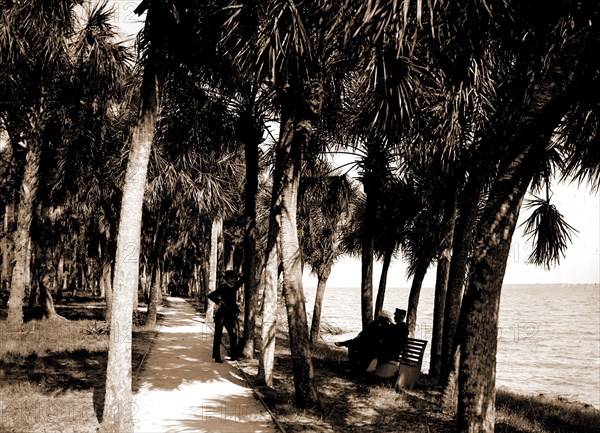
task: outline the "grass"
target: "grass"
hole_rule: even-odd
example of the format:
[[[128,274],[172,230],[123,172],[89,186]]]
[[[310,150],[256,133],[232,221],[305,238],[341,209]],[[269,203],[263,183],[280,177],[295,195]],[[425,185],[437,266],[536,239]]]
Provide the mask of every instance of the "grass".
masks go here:
[[[326,343],[317,344],[312,350],[315,379],[320,395],[320,407],[312,410],[299,410],[293,405],[295,392],[292,377],[292,364],[286,336],[280,333],[277,341],[275,383],[272,389],[257,383],[257,360],[240,361],[240,365],[261,397],[288,433],[313,432],[363,432],[367,433],[394,432],[444,433],[457,431],[453,417],[442,412],[439,404],[441,393],[427,375],[422,375],[414,390],[397,392],[391,385],[353,376],[346,367],[346,351]],[[497,394],[496,433],[599,433],[600,411],[588,405],[540,396],[525,396],[500,389]]]
[[[95,432],[102,414],[109,335],[103,319],[104,310],[91,299],[74,299],[70,305],[57,305],[57,312],[69,320],[31,320],[26,322],[18,332],[9,332],[5,319],[0,321],[0,432]],[[134,376],[139,369],[146,353],[150,349],[155,331],[138,324],[144,319],[143,315],[134,319],[132,368]]]

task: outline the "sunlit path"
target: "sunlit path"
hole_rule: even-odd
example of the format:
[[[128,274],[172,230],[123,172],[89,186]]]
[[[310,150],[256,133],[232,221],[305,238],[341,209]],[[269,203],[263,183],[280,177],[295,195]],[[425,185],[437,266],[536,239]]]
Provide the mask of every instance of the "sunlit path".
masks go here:
[[[277,431],[268,413],[257,399],[237,369],[226,361],[220,365],[211,359],[212,331],[188,303],[178,298],[168,298],[170,307],[161,311],[165,317],[161,324],[155,343],[149,354],[144,371],[140,374],[137,390],[134,396],[134,415],[135,431],[140,433],[195,432],[273,432]]]

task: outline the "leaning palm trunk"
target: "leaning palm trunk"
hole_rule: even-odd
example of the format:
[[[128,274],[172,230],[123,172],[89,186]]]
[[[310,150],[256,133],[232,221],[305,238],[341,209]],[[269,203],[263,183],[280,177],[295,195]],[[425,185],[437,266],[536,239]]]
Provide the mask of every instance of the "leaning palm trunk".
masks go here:
[[[458,381],[458,430],[466,432],[494,432],[496,359],[498,330],[498,316],[502,283],[510,250],[511,239],[514,232],[522,201],[532,176],[520,176],[511,183],[504,182],[490,195],[487,210],[482,220],[480,234],[477,241],[469,284],[463,300],[464,314],[461,327],[460,362]]]
[[[415,336],[417,317],[417,312],[423,281],[429,266],[429,260],[419,260],[416,267],[409,294],[407,310],[407,324],[410,338]],[[423,336],[419,337],[423,339]]]
[[[392,259],[393,253],[393,249],[389,248],[385,253],[381,273],[379,286],[376,299],[375,308],[375,312],[374,316],[378,317],[379,313],[383,310],[387,285],[387,278]]]
[[[117,246],[114,275],[112,312],[110,326],[110,334],[106,380],[106,390],[101,431],[106,432],[124,432],[133,430],[132,417],[132,373],[131,369],[132,353],[132,295],[138,291],[139,265],[143,203],[148,163],[154,132],[154,110],[145,110],[138,125],[134,129],[123,189],[122,201],[117,239]]]
[[[23,298],[25,294],[26,287],[31,286],[29,265],[30,267],[30,232],[34,209],[34,204],[38,187],[41,152],[40,143],[32,139],[27,144],[28,148],[26,156],[25,165],[17,209],[16,224],[13,240],[14,249],[13,256],[14,263],[12,273],[7,322],[10,327],[20,327],[23,322]]]
[[[463,299],[458,337],[459,360],[458,381],[457,422],[458,431],[473,433],[494,432],[496,359],[498,330],[498,317],[501,289],[511,246],[511,241],[527,187],[545,157],[545,150],[557,125],[585,87],[580,87],[578,83],[566,88],[560,93],[552,93],[553,98],[549,102],[547,89],[557,92],[553,81],[539,92],[539,102],[544,103],[543,108],[539,110],[540,104],[536,105],[535,115],[522,128],[512,141],[515,153],[508,153],[505,168],[492,187],[478,230],[469,277],[469,283]]]

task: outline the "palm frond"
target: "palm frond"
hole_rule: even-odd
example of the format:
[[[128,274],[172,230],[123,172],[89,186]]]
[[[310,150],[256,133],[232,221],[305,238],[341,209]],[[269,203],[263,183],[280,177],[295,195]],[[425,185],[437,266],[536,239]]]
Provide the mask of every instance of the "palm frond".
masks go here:
[[[565,258],[565,254],[572,237],[573,233],[577,233],[577,230],[566,222],[560,212],[547,200],[536,198],[528,201],[524,204],[524,208],[535,208],[531,215],[522,225],[524,225],[524,233],[533,244],[533,252],[527,257],[527,262],[550,269],[551,265],[559,265],[561,256]]]

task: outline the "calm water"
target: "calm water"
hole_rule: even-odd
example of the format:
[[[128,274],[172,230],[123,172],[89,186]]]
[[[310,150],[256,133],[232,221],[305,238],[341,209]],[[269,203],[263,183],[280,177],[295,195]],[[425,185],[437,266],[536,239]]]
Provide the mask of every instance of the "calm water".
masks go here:
[[[504,285],[500,308],[500,327],[497,362],[497,388],[505,387],[517,392],[560,396],[590,404],[600,409],[600,285]],[[342,340],[360,331],[360,290],[356,288],[332,288],[326,288],[323,310],[323,320],[348,332],[344,335],[324,336],[332,341]],[[433,310],[433,288],[423,288],[418,310],[416,337],[431,341],[431,334]],[[392,311],[397,307],[406,309],[409,288],[388,288],[384,309]],[[307,310],[312,313],[315,288],[306,288]],[[429,369],[429,345],[422,365],[425,372]]]

